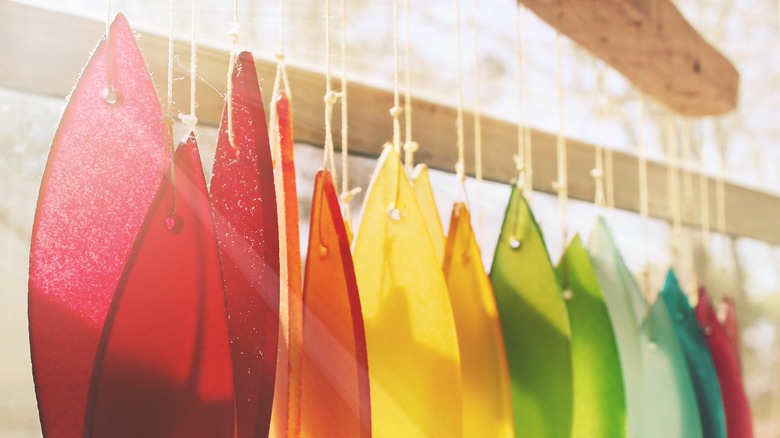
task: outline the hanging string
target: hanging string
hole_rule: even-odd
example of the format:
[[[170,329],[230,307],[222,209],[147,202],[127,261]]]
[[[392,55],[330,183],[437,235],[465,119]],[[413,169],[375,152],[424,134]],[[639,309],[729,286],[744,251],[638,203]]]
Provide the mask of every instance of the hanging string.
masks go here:
[[[602,111],[600,106],[601,88],[603,77],[603,72],[594,56],[593,61],[595,76],[594,104],[596,115],[596,122],[597,130],[596,141],[594,149],[595,155],[595,167],[591,171],[591,176],[593,177],[595,185],[594,204],[599,207],[604,207],[605,203],[604,170],[604,149],[602,145],[603,130],[601,125],[602,121]]]
[[[394,95],[393,99],[394,105],[389,111],[393,121],[393,145],[396,152],[400,157],[401,147],[400,118],[401,110],[400,104],[399,67],[399,48],[398,25],[398,0],[393,0],[393,39],[394,69],[393,75],[394,81]]]
[[[278,114],[276,103],[281,97],[283,89],[288,99],[288,105],[291,105],[291,93],[285,64],[284,43],[284,0],[279,0],[279,49],[275,56],[277,61],[277,65],[272,96],[272,104],[270,105],[269,120],[269,124],[270,130],[269,135],[271,140],[272,156],[275,166],[277,161],[280,161],[282,156]]]
[[[110,46],[111,26],[111,21],[113,13],[112,10],[112,0],[107,0],[106,17],[106,34],[105,38],[106,44],[106,93],[105,100],[110,103],[115,103],[117,98],[112,86],[111,75],[111,50]]]
[[[233,21],[232,26],[228,34],[231,40],[231,48],[227,80],[227,110],[228,136],[230,144],[233,149],[238,149],[235,142],[233,122],[233,98],[232,94],[233,88],[233,72],[238,54],[237,49],[239,38],[238,9],[238,0],[234,0],[233,9]]]
[[[182,122],[188,125],[189,132],[194,134],[196,131],[196,127],[198,120],[196,114],[196,87],[197,69],[196,46],[196,0],[192,0],[192,13],[191,18],[192,22],[191,29],[191,37],[190,54],[191,58],[190,67],[190,114],[184,114],[180,113],[179,117]]]
[[[518,173],[517,180],[517,187],[525,192],[526,179],[526,160],[525,155],[526,151],[525,138],[525,123],[526,125],[524,106],[524,97],[525,99],[524,86],[523,61],[521,31],[522,7],[518,1],[515,6],[516,37],[515,44],[517,63],[517,75],[519,114],[517,121],[518,139],[518,149],[514,159]]]
[[[719,170],[716,181],[716,192],[717,230],[724,242],[727,241],[726,228],[726,212],[725,179],[725,144],[721,144],[719,150]],[[725,285],[726,269],[725,265],[719,269],[719,285]],[[724,243],[723,248],[723,257],[724,261],[728,257],[729,251]]]
[[[176,185],[176,171],[174,157],[174,153],[175,147],[173,137],[173,74],[174,52],[174,34],[175,0],[170,0],[170,23],[168,47],[167,91],[166,112],[167,138],[167,142],[170,152],[171,181],[173,189],[172,210],[171,215],[175,215],[177,206]]]
[[[638,126],[639,156],[638,160],[639,166],[639,192],[640,214],[642,218],[642,226],[644,242],[645,254],[643,277],[643,291],[648,301],[651,301],[650,290],[650,265],[649,242],[649,213],[648,190],[647,162],[646,157],[647,153],[644,136],[645,136],[645,123],[644,96],[640,94],[638,104]]]
[[[473,0],[473,34],[474,56],[474,87],[475,91],[474,112],[474,140],[475,162],[475,176],[477,183],[477,190],[478,196],[481,200],[481,191],[483,178],[482,167],[482,146],[481,123],[480,92],[480,66],[479,57],[478,34],[479,30],[478,19],[478,0]],[[481,214],[479,211],[476,216],[481,219]]]
[[[692,136],[691,123],[690,119],[686,119],[682,125],[682,154],[685,165],[682,169],[683,175],[684,190],[680,213],[683,213],[683,206],[689,206],[695,201],[693,191],[693,173],[691,167],[693,158],[692,145]],[[692,229],[688,228],[684,234],[683,260],[686,266],[688,282],[690,286],[686,289],[691,293],[695,292],[698,285],[698,280],[695,267],[695,257],[693,235]],[[685,212],[689,211],[686,207]]]
[[[682,249],[682,223],[680,203],[679,152],[676,121],[671,113],[667,113],[666,119],[667,139],[667,150],[668,160],[667,169],[669,200],[669,208],[672,219],[672,249],[674,264],[678,273],[681,273]]]
[[[414,167],[414,154],[419,148],[418,142],[413,141],[412,134],[412,116],[411,93],[411,56],[409,0],[404,0],[405,26],[405,137],[404,142],[405,160],[405,167],[410,175]]]
[[[558,195],[558,199],[561,224],[562,250],[565,251],[567,240],[566,213],[568,194],[567,161],[567,150],[566,141],[563,131],[563,95],[562,72],[561,47],[561,38],[560,31],[556,31],[555,47],[556,65],[557,100],[558,110],[558,128],[556,145],[557,155],[557,181],[553,182],[553,187]]]
[[[332,90],[331,62],[330,13],[330,0],[325,0],[325,26],[326,76],[326,93],[324,97],[325,107],[325,134],[324,149],[323,168],[327,169],[329,164],[331,173],[334,180],[337,180],[335,165],[335,155],[332,134],[332,120],[333,106],[337,103],[339,95]]]
[[[350,201],[361,191],[360,187],[349,189],[348,165],[348,112],[347,89],[347,44],[346,46],[347,31],[346,0],[341,0],[341,124],[341,137],[342,141],[341,145],[342,161],[342,186],[340,196],[344,204],[344,219],[351,225],[351,216]]]
[[[706,175],[705,170],[702,144],[699,141],[699,174],[700,210],[701,232],[701,238],[703,253],[706,259],[708,255],[709,247],[709,243],[711,231],[710,227],[709,184],[709,179]],[[701,125],[697,124],[697,131],[700,131]],[[700,134],[697,139],[698,140],[702,139],[701,138]]]
[[[456,9],[457,55],[457,125],[457,138],[458,160],[455,166],[456,175],[461,184],[461,192],[465,194],[465,183],[466,179],[465,170],[465,154],[464,131],[463,108],[463,87],[461,59],[462,54],[460,12],[460,0],[455,0]]]

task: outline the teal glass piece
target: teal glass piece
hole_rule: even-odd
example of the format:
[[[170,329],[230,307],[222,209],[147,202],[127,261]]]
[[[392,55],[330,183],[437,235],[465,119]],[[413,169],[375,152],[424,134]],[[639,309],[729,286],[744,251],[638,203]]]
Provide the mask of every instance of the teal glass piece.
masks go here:
[[[710,438],[726,438],[726,429],[722,397],[713,361],[706,342],[705,336],[697,322],[695,314],[686,295],[682,291],[674,272],[670,270],[667,277],[665,286],[661,294],[674,327],[675,332],[684,354],[695,392],[702,424],[702,430],[705,437]]]
[[[596,274],[603,291],[606,304],[617,338],[624,376],[628,411],[629,437],[658,438],[703,438],[696,398],[687,365],[663,300],[657,300],[649,308],[637,284],[616,247],[611,232],[603,219],[600,219],[590,239],[589,246]]]
[[[663,299],[658,298],[651,307],[649,317],[643,328],[643,334],[649,341],[643,350],[645,393],[645,411],[644,422],[646,438],[699,438],[704,437],[694,388],[682,349],[677,339],[673,325]]]
[[[558,282],[539,228],[525,200],[513,185],[490,274],[500,318],[510,375],[515,433],[517,437],[551,438],[571,438],[573,391],[571,336],[568,315]]]
[[[574,385],[574,402],[572,438],[621,438],[627,436],[626,403],[620,358],[614,332],[599,284],[589,255],[578,234],[570,242],[556,270],[563,288],[571,326]]]

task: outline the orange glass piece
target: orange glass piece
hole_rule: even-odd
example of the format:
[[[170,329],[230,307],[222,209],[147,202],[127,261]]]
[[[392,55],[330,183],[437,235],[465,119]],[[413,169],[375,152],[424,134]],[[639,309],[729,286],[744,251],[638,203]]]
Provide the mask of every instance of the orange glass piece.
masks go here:
[[[462,390],[459,352],[455,324],[445,281],[423,218],[397,154],[392,148],[386,148],[380,158],[364,202],[362,219],[354,244],[354,262],[363,314],[367,345],[371,391],[372,433],[378,437],[408,437],[412,436],[441,437],[462,436]]]
[[[277,207],[271,152],[262,99],[253,58],[250,52],[241,52],[238,57],[232,76],[233,83],[232,98],[234,145],[230,140],[226,104],[222,115],[210,191],[221,258],[230,328],[236,399],[236,438],[267,436],[269,431],[276,373],[279,317],[280,270]]]
[[[30,252],[29,288],[29,323],[33,373],[43,434],[53,437],[82,438],[89,382],[98,345],[110,304],[131,249],[161,181],[166,132],[156,91],[131,29],[125,17],[119,14],[111,26],[110,59],[107,55],[105,40],[100,41],[70,96],[52,144],[41,185],[33,228]],[[111,87],[116,96],[115,102],[107,95],[106,62],[111,64]]]
[[[481,256],[470,221],[470,215],[465,203],[455,203],[453,208],[444,256],[443,270],[452,305],[461,356],[461,367],[463,378],[463,437],[514,437],[514,432],[509,374],[497,307],[491,284],[482,264]]]
[[[117,438],[126,437],[204,437],[233,437],[234,406],[232,373],[226,308],[217,243],[207,191],[195,138],[191,136],[187,143],[180,145],[175,155],[176,173],[175,186],[168,171],[136,241],[112,302],[101,338],[92,378],[84,436]]]
[[[418,164],[415,168],[412,184],[415,196],[433,244],[438,261],[441,264],[444,258],[444,254],[446,239],[442,224],[435,201],[432,188],[430,181],[427,164]]]
[[[366,342],[359,296],[349,245],[340,210],[339,201],[329,173],[322,169],[316,176],[312,201],[310,229],[303,294],[303,348],[301,360],[300,436],[315,437],[371,437],[371,412]]]
[[[282,91],[273,103],[276,109],[279,144],[274,146],[274,178],[276,189],[280,244],[280,275],[282,279],[280,284],[279,343],[275,387],[271,423],[271,436],[297,436],[300,412],[300,365],[302,305],[302,279],[299,228],[299,216],[294,155],[294,142],[290,102],[286,92]],[[288,429],[288,416],[295,416],[294,429]]]

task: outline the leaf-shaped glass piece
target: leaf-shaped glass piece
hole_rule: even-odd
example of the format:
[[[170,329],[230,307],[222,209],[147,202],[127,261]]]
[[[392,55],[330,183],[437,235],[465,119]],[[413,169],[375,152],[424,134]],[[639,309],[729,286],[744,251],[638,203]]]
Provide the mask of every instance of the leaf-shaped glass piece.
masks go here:
[[[160,183],[166,129],[156,91],[127,20],[120,13],[112,25],[110,41],[111,86],[117,97],[114,103],[107,102],[106,66],[107,62],[105,40],[99,43],[71,95],[53,141],[42,181],[33,228],[30,256],[29,299],[30,338],[34,378],[43,432],[46,436],[81,437],[88,389],[94,358],[110,303],[131,249]]]
[[[650,307],[649,319],[643,326],[643,334],[650,342],[645,342],[643,351],[645,392],[645,410],[644,421],[646,437],[703,438],[702,425],[693,384],[686,362],[683,350],[678,340],[664,300],[659,297]]]
[[[277,118],[276,132],[279,136],[279,145],[274,151],[274,177],[276,189],[280,245],[280,303],[278,349],[277,365],[271,424],[271,436],[293,435],[297,436],[299,429],[288,430],[288,413],[296,416],[295,424],[299,424],[301,327],[302,313],[302,279],[299,228],[299,217],[294,154],[294,142],[290,101],[285,91],[281,91],[274,101]]]
[[[598,280],[614,331],[618,347],[624,384],[628,425],[628,436],[634,438],[642,437],[644,408],[644,387],[642,357],[642,343],[641,324],[647,313],[647,306],[639,291],[639,288],[616,247],[612,234],[604,219],[600,218],[590,237],[588,245],[594,271]]]
[[[464,203],[455,203],[453,208],[445,250],[443,269],[452,305],[461,356],[461,367],[463,378],[463,435],[467,437],[513,437],[514,433],[509,376],[499,318],[491,285],[483,266],[479,249],[471,226],[469,211]]]
[[[559,285],[539,228],[525,200],[513,184],[490,275],[494,290],[503,332],[511,380],[515,432],[517,436],[568,438],[571,433],[573,397],[571,335],[568,316]]]
[[[455,325],[445,281],[425,224],[408,180],[392,147],[387,147],[380,158],[364,201],[360,226],[354,242],[354,264],[358,283],[366,335],[371,393],[372,425],[373,435],[379,437],[443,437],[462,436],[462,393],[460,363]]]
[[[696,320],[694,312],[686,296],[681,289],[677,279],[672,270],[669,270],[664,288],[661,294],[674,326],[675,332],[683,350],[694,387],[702,423],[702,431],[705,437],[720,438],[725,438],[726,434],[722,399],[715,370],[711,356],[706,343],[705,337]]]
[[[414,194],[433,243],[437,258],[440,264],[443,260],[446,240],[442,224],[435,201],[432,188],[430,181],[427,164],[418,164],[415,168],[412,183]]]
[[[653,437],[702,438],[701,425],[694,390],[682,350],[677,339],[663,300],[656,300],[649,310],[636,282],[624,262],[614,243],[612,235],[602,218],[591,237],[590,247],[596,274],[603,291],[608,310],[616,333],[621,357],[628,403],[630,437]]]
[[[736,352],[732,348],[731,343],[723,326],[718,322],[715,311],[705,289],[701,287],[695,315],[706,337],[707,345],[711,354],[721,390],[726,420],[727,434],[728,438],[753,438],[752,417],[748,400],[746,396]]]
[[[556,270],[562,285],[571,295],[566,301],[572,333],[572,349],[574,380],[574,404],[572,438],[611,437],[627,437],[626,403],[621,364],[614,332],[604,300],[602,291],[589,256],[577,234],[569,244]]]
[[[723,298],[722,304],[725,308],[725,315],[722,324],[731,346],[737,357],[738,361],[741,365],[740,357],[739,324],[738,326],[736,306],[734,301],[731,297],[727,296]]]
[[[312,201],[310,229],[303,294],[303,345],[301,367],[300,427],[290,426],[299,431],[301,436],[371,437],[371,414],[368,367],[365,336],[359,295],[349,245],[340,210],[339,201],[329,173],[322,169],[316,176]]]
[[[175,187],[171,185],[170,171],[165,177],[136,241],[109,310],[93,372],[85,427],[90,437],[233,437],[233,383],[227,317],[218,250],[208,195],[195,139],[191,136],[187,143],[180,145],[175,155],[176,171]],[[176,197],[176,211],[172,214],[174,192]]]
[[[278,339],[280,278],[279,273],[279,242],[276,199],[272,159],[263,105],[253,58],[249,52],[242,52],[238,57],[233,74],[232,117],[235,148],[231,144],[229,136],[227,104],[223,111],[210,189],[210,193],[222,264],[230,328],[236,398],[237,438],[267,436],[269,428],[275,381]]]

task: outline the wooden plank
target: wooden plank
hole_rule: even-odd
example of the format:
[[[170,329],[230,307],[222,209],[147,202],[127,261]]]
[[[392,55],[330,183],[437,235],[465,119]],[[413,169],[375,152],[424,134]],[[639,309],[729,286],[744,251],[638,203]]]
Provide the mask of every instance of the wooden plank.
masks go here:
[[[0,67],[0,85],[63,97],[68,95],[92,49],[104,31],[103,23],[0,0]],[[384,143],[392,138],[392,126],[388,110],[392,105],[392,92],[357,83],[350,83],[350,150],[361,155],[378,156]],[[780,227],[776,227],[774,218],[780,217],[780,198],[767,193],[726,183],[727,210],[727,232],[732,235],[749,237],[780,245]],[[433,168],[451,172],[457,159],[455,126],[456,112],[454,108],[414,98],[413,111],[417,140],[422,146],[416,157],[419,162],[426,162]],[[319,145],[323,143],[325,78],[323,74],[289,66],[289,72],[294,98],[295,135],[298,141]],[[506,183],[514,180],[517,173],[512,158],[516,148],[517,127],[513,122],[482,116],[482,125],[485,148],[483,170],[486,179]],[[204,79],[198,83],[198,114],[201,122],[214,127],[218,124],[224,99],[215,89],[225,92],[228,52],[202,46],[199,50],[199,75]],[[590,173],[594,160],[594,146],[575,140],[568,140],[569,192],[571,198],[592,201],[595,185]],[[555,135],[533,129],[534,183],[537,190],[552,193],[552,183],[556,178]],[[630,154],[615,151],[614,160],[617,208],[638,212],[637,158]],[[667,196],[667,167],[662,163],[650,161],[648,167],[650,215],[670,220]],[[167,38],[141,32],[139,42],[157,83],[164,87],[167,64]],[[275,62],[268,60],[257,60],[258,73],[264,86],[265,98],[269,98],[275,72]],[[189,110],[188,80],[175,82],[174,98],[182,112]],[[684,223],[695,227],[699,225],[698,201],[694,201],[685,208]],[[184,42],[178,42],[175,51],[181,56],[180,65],[188,66],[188,48]],[[466,111],[464,124],[467,138],[472,137],[473,115]],[[715,182],[710,179],[711,217],[714,225]],[[339,144],[339,111],[335,111],[336,144]],[[184,68],[177,66],[175,75],[186,76]],[[693,187],[697,189],[699,175],[694,175]]]
[[[680,115],[696,117],[724,114],[736,108],[738,101],[739,73],[729,60],[700,36],[670,0],[518,0],[542,19],[624,75],[639,89]]]

